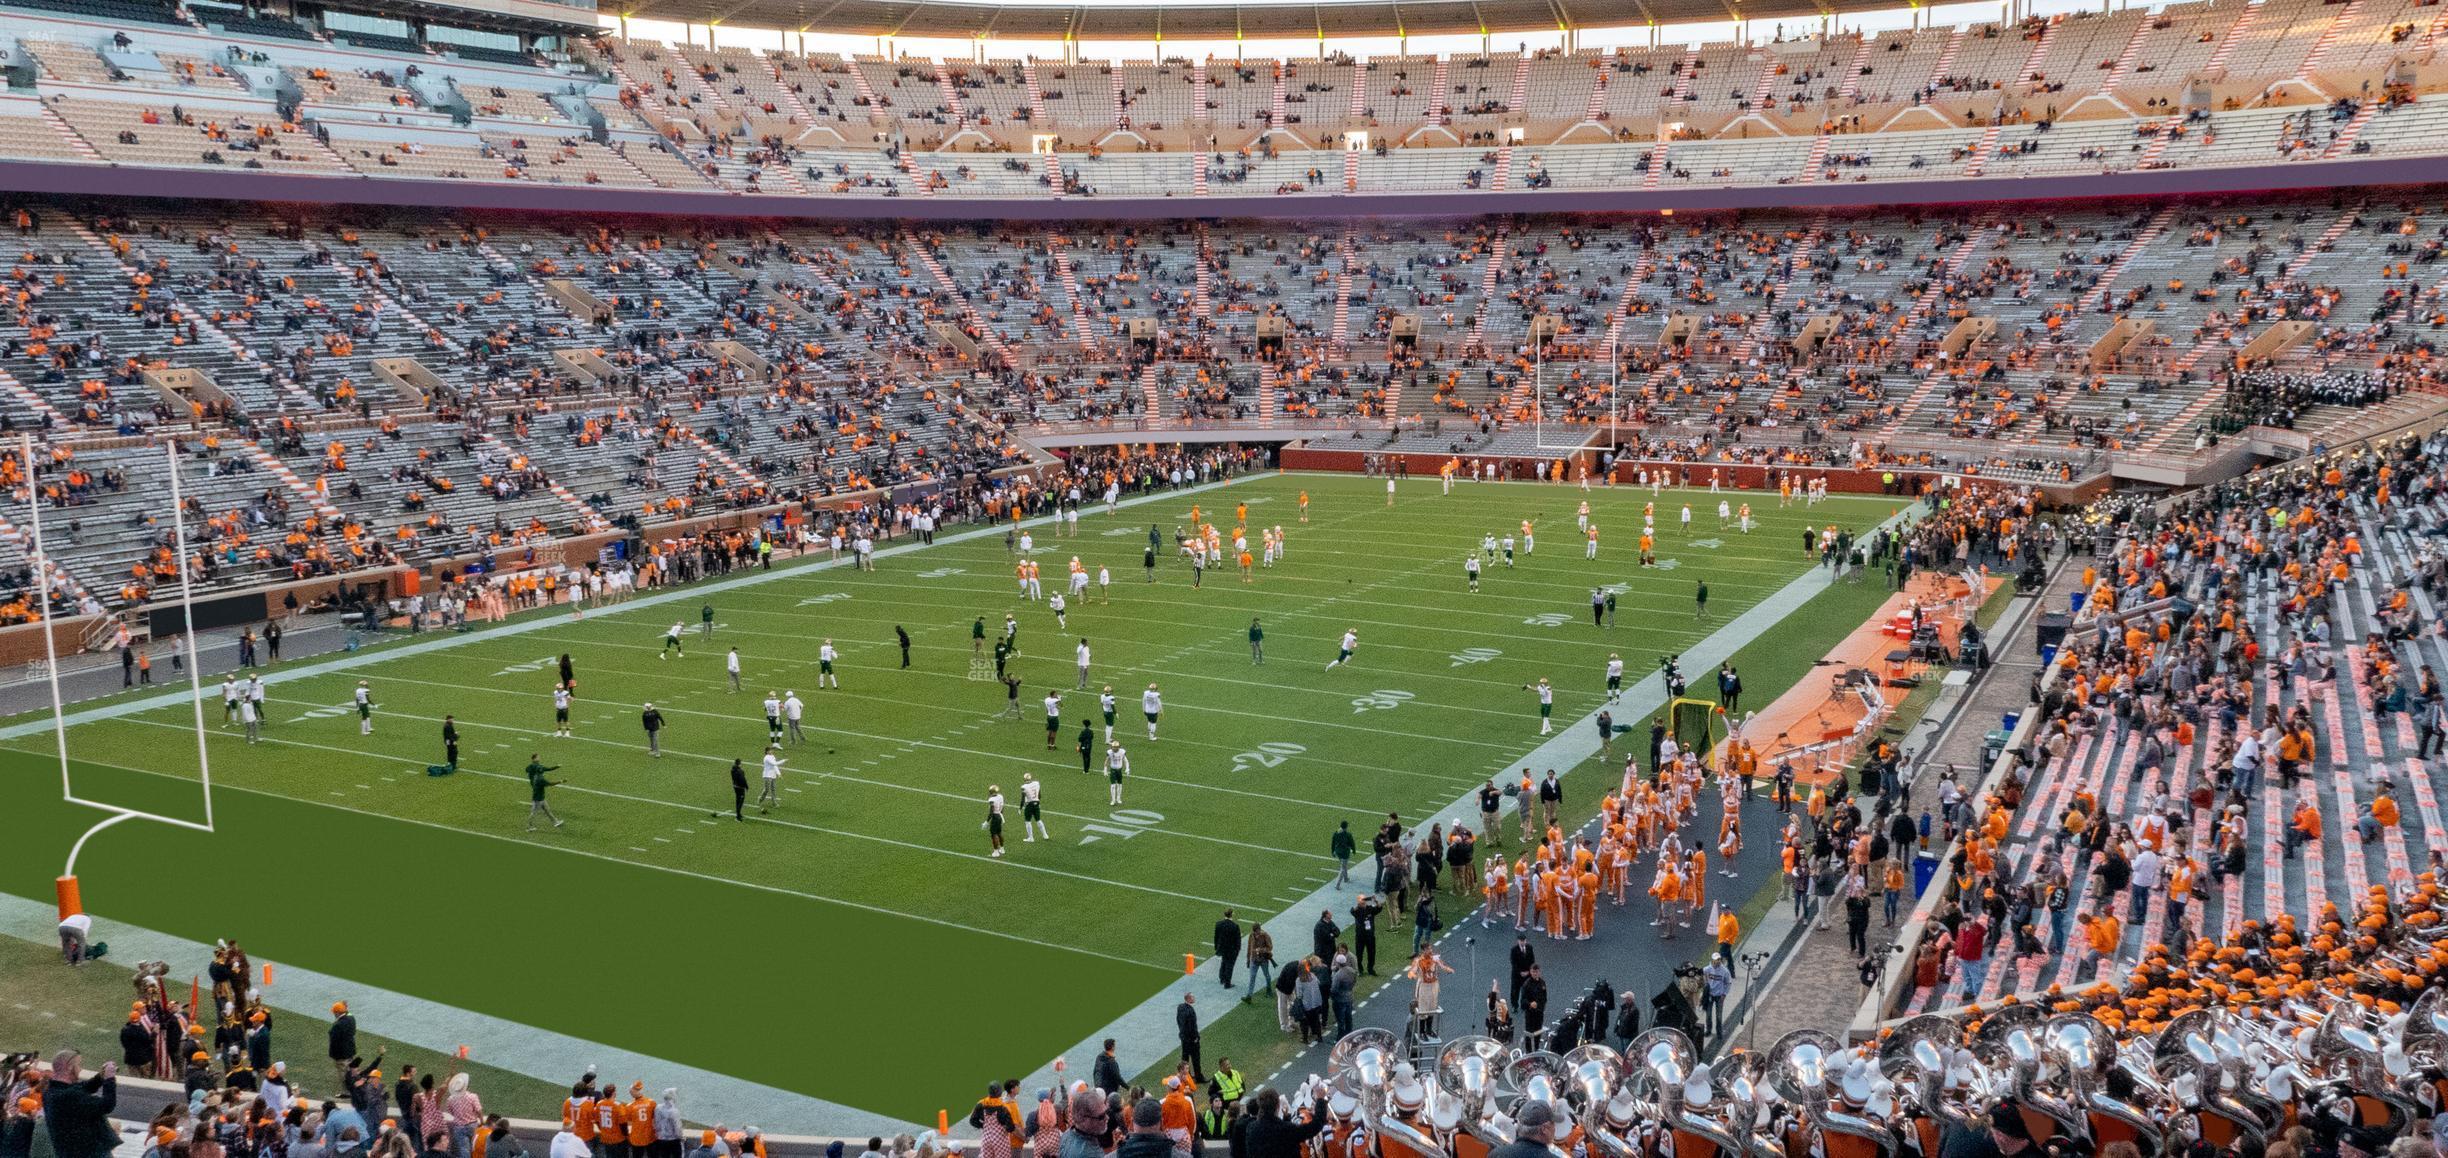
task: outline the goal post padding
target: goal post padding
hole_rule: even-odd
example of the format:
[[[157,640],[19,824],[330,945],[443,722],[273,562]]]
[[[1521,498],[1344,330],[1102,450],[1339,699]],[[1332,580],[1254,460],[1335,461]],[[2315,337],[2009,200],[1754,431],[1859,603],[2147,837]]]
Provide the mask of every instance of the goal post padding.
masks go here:
[[[1702,699],[1684,697],[1671,700],[1668,708],[1670,733],[1680,749],[1696,752],[1705,760],[1712,756],[1716,746],[1731,733],[1724,715],[1718,704]]]

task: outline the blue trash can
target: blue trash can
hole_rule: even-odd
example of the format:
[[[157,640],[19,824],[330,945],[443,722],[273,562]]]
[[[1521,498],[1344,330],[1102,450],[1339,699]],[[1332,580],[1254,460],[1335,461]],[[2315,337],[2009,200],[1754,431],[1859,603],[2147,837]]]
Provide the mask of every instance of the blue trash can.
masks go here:
[[[1914,856],[1913,875],[1914,895],[1918,897],[1926,893],[1938,870],[1941,861],[1935,856],[1925,851]]]
[[[2069,615],[2079,614],[2087,600],[2087,591],[2074,591],[2069,596]]]

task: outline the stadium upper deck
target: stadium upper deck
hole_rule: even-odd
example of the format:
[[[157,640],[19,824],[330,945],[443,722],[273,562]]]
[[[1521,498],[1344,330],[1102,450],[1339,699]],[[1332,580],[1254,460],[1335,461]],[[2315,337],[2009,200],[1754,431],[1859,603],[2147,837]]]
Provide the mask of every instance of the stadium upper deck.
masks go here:
[[[0,7],[0,157],[57,163],[49,172],[246,173],[298,182],[296,200],[381,200],[369,178],[451,199],[490,187],[603,208],[573,191],[1066,201],[1087,217],[1129,195],[1193,218],[1199,197],[1327,206],[1338,193],[1377,195],[1447,219],[962,228],[281,208],[232,203],[20,203],[0,421],[45,432],[55,504],[110,507],[79,588],[139,603],[164,530],[115,480],[141,481],[148,451],[113,440],[177,434],[217,452],[189,530],[249,568],[451,554],[470,545],[962,474],[1024,457],[1015,429],[1371,428],[1415,453],[1542,453],[1530,421],[1609,422],[1609,438],[1675,457],[1827,463],[1886,453],[2054,479],[2105,453],[2181,452],[2200,431],[2266,419],[2268,396],[2370,404],[2438,386],[2427,332],[2443,316],[2435,190],[2044,206],[1451,220],[1455,193],[1820,184],[1995,179],[2172,168],[2244,171],[2438,150],[2440,12],[2391,0],[2205,4],[1847,38],[1613,53],[1268,61],[936,63],[599,42],[547,57],[446,43],[149,0],[42,0],[49,12]],[[2244,365],[2292,384],[2230,392]],[[24,561],[0,526],[0,566]]]
[[[956,61],[786,54],[601,40],[548,57],[417,39],[322,28],[205,5],[178,9],[142,0],[40,0],[52,15],[0,11],[10,86],[0,97],[0,158],[281,175],[676,192],[858,197],[1250,199],[1331,196],[1445,194],[1684,190],[1992,180],[2003,197],[2023,178],[2262,168],[2427,155],[2446,139],[2440,9],[2403,0],[2232,0],[1878,34],[1600,52],[1268,60]]]

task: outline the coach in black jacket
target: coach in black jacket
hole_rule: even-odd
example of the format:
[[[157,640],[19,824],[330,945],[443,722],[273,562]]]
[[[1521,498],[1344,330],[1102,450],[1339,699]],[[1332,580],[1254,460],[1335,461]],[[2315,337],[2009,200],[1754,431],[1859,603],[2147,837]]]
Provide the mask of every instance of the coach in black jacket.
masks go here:
[[[42,1097],[45,1123],[53,1152],[59,1158],[105,1158],[119,1141],[107,1118],[116,1106],[116,1062],[106,1063],[95,1076],[80,1080],[80,1055],[71,1049],[56,1055],[53,1065],[53,1078]]]
[[[1103,1048],[1093,1064],[1091,1084],[1110,1096],[1124,1088],[1125,1081],[1114,1052],[1116,1047],[1115,1039],[1104,1039]]]
[[[1212,948],[1219,965],[1221,985],[1229,990],[1233,985],[1233,974],[1242,946],[1243,934],[1232,909],[1227,908],[1216,924],[1213,933]]]
[[[1306,1122],[1291,1119],[1285,1114],[1281,1096],[1271,1088],[1263,1088],[1254,1097],[1250,1119],[1244,1133],[1242,1158],[1299,1158],[1305,1145],[1320,1133],[1330,1120],[1325,1099],[1320,1096]]]

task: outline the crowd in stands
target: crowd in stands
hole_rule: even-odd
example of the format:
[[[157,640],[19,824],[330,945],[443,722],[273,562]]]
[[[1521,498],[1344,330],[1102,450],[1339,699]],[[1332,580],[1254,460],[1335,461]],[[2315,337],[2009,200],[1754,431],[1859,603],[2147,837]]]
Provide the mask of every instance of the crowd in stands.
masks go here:
[[[2061,210],[2006,219],[1971,208],[1930,216],[1740,214],[1638,222],[1527,218],[1432,229],[1395,222],[1293,235],[1220,222],[1165,231],[1027,232],[989,223],[926,235],[869,227],[283,212],[255,219],[211,207],[15,205],[14,327],[0,343],[0,427],[38,430],[51,448],[35,482],[90,535],[150,556],[169,549],[167,521],[103,480],[158,478],[158,463],[103,436],[180,436],[203,467],[188,509],[190,561],[206,579],[331,572],[519,549],[539,539],[991,474],[1023,462],[1029,425],[1209,423],[1381,425],[1393,450],[1503,455],[1581,437],[1639,459],[1700,463],[1927,467],[2022,481],[2071,481],[2117,454],[2151,449],[2206,405],[2283,422],[2448,390],[2428,332],[2440,300],[2421,275],[2438,253],[2417,202],[2373,200],[2337,209],[2311,201]],[[2227,354],[2263,322],[2301,317],[2317,335],[2267,366],[2237,369]],[[157,556],[77,577],[102,598],[136,603],[176,569]],[[2146,320],[2156,333],[2104,366],[2088,352],[2122,319]],[[1970,347],[1948,340],[1983,319],[1996,326]]]
[[[2440,634],[2427,612],[2440,589],[2439,504],[2448,489],[2448,440],[2436,434],[2263,472],[2158,506],[2125,499],[2095,513],[2103,551],[2081,563],[2084,615],[2035,686],[2029,737],[1998,784],[1967,787],[1947,806],[1952,829],[1964,837],[1944,870],[1951,884],[1914,959],[1915,1008],[1994,1005],[2002,995],[2042,992],[2118,1025],[2150,1030],[2185,1009],[2334,994],[2387,1013],[2411,998],[2448,959],[2429,948],[2448,844],[2422,764],[2398,765],[2436,746],[2448,720],[2437,672]]]
[[[2162,21],[2109,12],[1860,33],[1570,52],[1552,48],[1361,59],[1337,51],[1284,59],[1077,61],[996,59],[936,61],[602,39],[567,43],[546,54],[422,36],[411,18],[386,33],[215,5],[190,11],[138,1],[137,37],[25,17],[22,56],[48,117],[7,116],[34,131],[0,131],[0,151],[43,161],[234,167],[282,173],[797,195],[1074,197],[1496,192],[2066,174],[2324,160],[2419,150],[2437,119],[2407,75],[2431,47],[2415,0],[2362,10],[2354,27],[2317,0],[2280,0],[2280,10],[2249,21],[2234,3]],[[2223,59],[2228,78],[2261,89],[2262,100],[2200,101],[2181,81],[2209,49],[2291,21],[2300,34]],[[2036,67],[2059,45],[2100,58],[2076,69]],[[2062,120],[2103,95],[2120,120]],[[145,101],[92,99],[105,84],[151,96]],[[2317,62],[2328,85],[2293,83]],[[415,136],[368,131],[367,124],[415,127]]]

